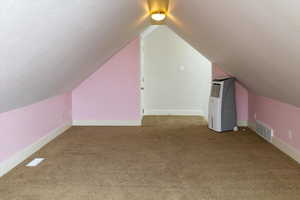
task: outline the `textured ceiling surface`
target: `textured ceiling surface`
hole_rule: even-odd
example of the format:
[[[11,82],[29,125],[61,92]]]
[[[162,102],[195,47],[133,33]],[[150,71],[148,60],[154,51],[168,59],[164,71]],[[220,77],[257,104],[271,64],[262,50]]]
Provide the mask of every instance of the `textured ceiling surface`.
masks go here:
[[[246,86],[257,94],[276,99],[293,105],[300,106],[300,10],[300,1],[294,0],[285,1],[279,0],[253,0],[249,1],[231,0],[227,1],[211,0],[171,0],[169,10],[170,14],[168,25],[179,35],[187,41],[213,62],[218,64],[221,68],[237,77]]]
[[[4,112],[16,108],[36,102],[43,99],[70,91],[96,70],[109,58],[119,50],[131,40],[138,36],[140,32],[147,26],[146,16],[148,11],[146,1],[138,0],[62,0],[45,0],[31,1],[1,0],[0,3],[0,112]]]
[[[54,0],[32,1],[1,0],[0,5],[0,113],[16,108],[56,95],[70,91],[95,71],[108,59],[146,28],[148,24],[147,0],[86,0]],[[279,0],[254,0],[248,1],[232,0],[228,1],[210,0],[170,0],[169,13],[167,23],[174,31],[213,62],[217,64],[226,71],[234,75],[250,89],[260,95],[269,97],[298,106],[300,105],[300,1],[294,0],[285,1]]]

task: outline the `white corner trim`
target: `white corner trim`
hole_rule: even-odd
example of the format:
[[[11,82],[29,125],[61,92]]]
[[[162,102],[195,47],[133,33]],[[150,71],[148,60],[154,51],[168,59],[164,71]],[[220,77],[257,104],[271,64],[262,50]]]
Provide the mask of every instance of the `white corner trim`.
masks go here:
[[[174,115],[191,116],[203,116],[204,114],[204,112],[202,110],[198,109],[145,109],[145,115]]]
[[[141,126],[141,120],[73,120],[73,126]]]
[[[48,143],[64,132],[71,127],[71,122],[69,122],[51,131],[46,135],[39,139],[34,143],[26,147],[22,150],[18,152],[13,155],[8,159],[0,163],[0,177],[4,175],[15,167],[29,157],[40,149]]]
[[[240,120],[237,121],[237,126],[242,127],[247,127],[248,125],[248,121]]]
[[[278,138],[276,137],[272,137],[272,144],[278,148],[280,150],[292,158],[299,163],[300,163],[300,152],[295,148]]]

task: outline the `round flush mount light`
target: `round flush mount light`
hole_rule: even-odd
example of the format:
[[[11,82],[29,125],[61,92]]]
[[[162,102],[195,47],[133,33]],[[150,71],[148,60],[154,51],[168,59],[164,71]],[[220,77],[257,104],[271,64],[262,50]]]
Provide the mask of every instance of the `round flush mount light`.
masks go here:
[[[160,11],[158,12],[154,12],[151,14],[151,18],[156,21],[161,21],[165,19],[166,17],[166,16],[165,12]]]

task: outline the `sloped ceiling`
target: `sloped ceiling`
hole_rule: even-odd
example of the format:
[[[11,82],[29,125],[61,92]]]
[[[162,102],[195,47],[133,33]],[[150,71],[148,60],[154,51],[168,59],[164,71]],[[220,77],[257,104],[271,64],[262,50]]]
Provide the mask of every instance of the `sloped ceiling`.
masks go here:
[[[170,15],[168,23],[172,29],[213,62],[217,64],[226,71],[234,75],[250,89],[258,94],[276,99],[293,105],[300,106],[300,9],[300,1],[294,0],[283,1],[281,0],[252,0],[248,1],[234,0],[223,1],[217,0],[171,0],[169,9]]]
[[[37,101],[69,91],[75,87],[92,73],[108,59],[128,42],[137,36],[147,25],[147,2],[142,0],[40,0],[34,1],[26,0],[22,1],[12,0],[0,0],[0,112],[4,112],[16,108],[33,103]]]
[[[59,94],[70,91],[96,70],[109,58],[142,31],[148,25],[146,0],[42,0],[34,1],[0,0],[0,113],[16,108]],[[173,30],[212,61],[228,72],[234,75],[250,89],[258,94],[277,99],[300,107],[300,11],[300,1],[294,0],[285,1],[279,0],[254,0],[248,1],[232,0],[228,1],[210,0],[170,0],[169,13],[167,23]]]

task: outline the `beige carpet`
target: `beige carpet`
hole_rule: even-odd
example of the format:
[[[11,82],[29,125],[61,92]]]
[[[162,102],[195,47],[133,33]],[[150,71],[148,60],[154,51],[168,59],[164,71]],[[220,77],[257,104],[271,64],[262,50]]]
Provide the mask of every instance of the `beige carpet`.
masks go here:
[[[149,117],[144,120],[145,127],[73,127],[64,134],[49,144],[30,158],[39,157],[47,158],[42,164],[34,168],[30,168],[23,166],[29,159],[0,179],[0,200],[108,200],[230,200],[280,200],[287,200],[300,199],[300,168],[298,164],[259,137],[251,131],[229,132],[222,134],[217,134],[207,129],[203,120],[195,117]]]

